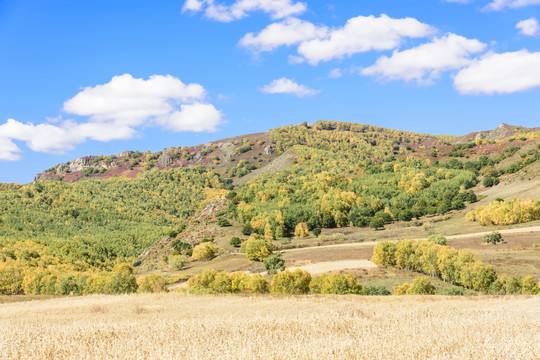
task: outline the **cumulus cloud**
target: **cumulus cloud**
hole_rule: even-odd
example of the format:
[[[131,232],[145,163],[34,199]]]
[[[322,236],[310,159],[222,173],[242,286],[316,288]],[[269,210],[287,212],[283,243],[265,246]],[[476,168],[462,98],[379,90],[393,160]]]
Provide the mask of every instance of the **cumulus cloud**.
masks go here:
[[[475,61],[468,67],[460,71],[454,78],[454,87],[462,94],[505,94],[519,92],[529,90],[540,86],[540,52],[530,52],[525,50],[514,52],[498,53],[490,53]]]
[[[540,26],[536,18],[532,17],[531,18],[521,21],[516,24],[516,28],[520,30],[520,33],[529,36],[534,36],[540,33]]]
[[[470,63],[470,55],[484,51],[486,45],[475,39],[470,39],[451,33],[439,38],[434,38],[431,42],[403,51],[394,51],[391,57],[383,56],[378,59],[375,64],[360,71],[361,75],[372,76],[376,76],[385,80],[401,80],[410,81],[414,80],[421,84],[429,84],[443,72],[458,69],[463,67]]]
[[[319,93],[319,90],[312,89],[304,85],[300,85],[293,80],[285,78],[281,78],[271,82],[271,83],[265,86],[261,90],[262,92],[270,94],[291,94],[295,95],[299,97],[306,97],[313,96]]]
[[[532,5],[536,5],[540,4],[540,0],[493,0],[491,3],[486,6],[486,9],[489,10],[498,11],[502,10],[506,8],[517,8],[524,7]]]
[[[204,10],[204,16],[210,19],[222,22],[229,22],[247,17],[249,13],[259,11],[269,14],[274,19],[280,19],[300,14],[306,11],[307,5],[302,2],[294,2],[290,0],[237,0],[233,3],[229,5],[221,3],[217,3],[213,0],[186,0],[182,10],[183,13],[188,12],[196,13]]]
[[[256,52],[271,51],[283,45],[288,46],[300,43],[309,40],[326,36],[329,29],[325,26],[318,27],[310,22],[301,20],[296,18],[288,18],[281,22],[271,24],[257,34],[251,33],[246,34],[240,41],[238,45],[251,49]]]
[[[0,126],[0,160],[18,160],[21,149],[12,141],[23,141],[32,151],[52,153],[62,153],[73,148],[78,144],[90,140],[100,141],[125,140],[136,136],[140,128],[146,126],[157,126],[176,132],[215,132],[222,119],[222,113],[211,104],[207,102],[205,89],[199,84],[185,84],[173,76],[152,75],[148,80],[133,78],[129,73],[120,76],[116,76],[108,83],[86,88],[64,103],[63,109],[65,113],[87,117],[86,121],[80,122],[69,120],[41,124],[23,123],[10,119]]]
[[[434,28],[413,18],[407,18],[395,19],[383,14],[379,17],[371,16],[359,16],[348,20],[345,26],[331,30],[325,37],[304,41],[298,46],[298,53],[307,60],[310,64],[315,65],[321,62],[365,52],[387,50],[397,48],[404,38],[420,38],[428,36],[435,32]]]

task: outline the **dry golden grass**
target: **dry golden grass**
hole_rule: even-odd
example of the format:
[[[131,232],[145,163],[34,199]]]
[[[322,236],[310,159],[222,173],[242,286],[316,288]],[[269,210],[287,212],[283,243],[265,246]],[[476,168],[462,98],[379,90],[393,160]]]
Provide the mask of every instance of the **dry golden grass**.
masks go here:
[[[97,296],[57,299],[35,302],[0,305],[0,359],[373,359],[540,359],[540,297],[460,297],[361,297],[357,296],[293,297],[190,296],[179,294]]]

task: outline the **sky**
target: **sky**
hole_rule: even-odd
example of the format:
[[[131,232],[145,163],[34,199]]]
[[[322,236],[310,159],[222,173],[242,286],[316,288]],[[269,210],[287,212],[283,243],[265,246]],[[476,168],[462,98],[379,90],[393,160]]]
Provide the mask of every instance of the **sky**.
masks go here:
[[[116,154],[123,150],[158,151],[167,147],[188,146],[249,133],[262,132],[285,125],[328,120],[355,122],[423,133],[461,135],[475,131],[493,129],[502,123],[532,127],[540,126],[540,0],[309,0],[305,1],[287,0],[115,0],[0,0],[0,182],[31,183],[35,174],[58,164],[86,155]]]

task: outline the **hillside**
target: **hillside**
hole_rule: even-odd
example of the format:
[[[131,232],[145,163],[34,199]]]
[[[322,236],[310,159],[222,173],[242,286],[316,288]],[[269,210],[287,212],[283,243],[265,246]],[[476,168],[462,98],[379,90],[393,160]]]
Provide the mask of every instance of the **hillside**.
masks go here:
[[[112,156],[87,156],[55,167],[37,175],[34,183],[26,185],[0,184],[0,280],[0,293],[59,293],[63,291],[102,292],[99,274],[106,273],[113,278],[123,271],[118,267],[123,263],[133,264],[138,274],[160,273],[181,278],[210,267],[228,270],[264,271],[262,263],[250,261],[228,242],[235,236],[244,242],[248,236],[271,242],[276,249],[299,245],[354,240],[377,240],[394,236],[424,236],[422,224],[432,223],[448,233],[457,228],[475,228],[475,224],[463,225],[464,212],[486,196],[496,197],[497,189],[516,184],[529,184],[537,178],[540,155],[540,134],[537,130],[503,125],[494,131],[457,137],[420,134],[366,125],[329,121],[273,129],[269,133],[252,134],[190,147],[169,148],[156,153],[128,151]],[[217,258],[209,262],[198,262],[187,259],[196,245],[205,241],[214,243],[220,249]],[[170,255],[184,260],[183,271],[170,262]],[[526,196],[540,197],[533,186]],[[94,279],[92,290],[87,290],[87,279]],[[506,194],[520,195],[520,186]]]

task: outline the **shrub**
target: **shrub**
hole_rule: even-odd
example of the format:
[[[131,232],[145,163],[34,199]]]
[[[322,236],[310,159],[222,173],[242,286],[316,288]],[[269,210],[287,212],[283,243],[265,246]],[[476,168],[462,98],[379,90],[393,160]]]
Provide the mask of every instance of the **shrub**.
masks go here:
[[[246,223],[245,223],[242,229],[242,233],[247,236],[250,236],[253,232],[253,228],[249,222],[248,222]]]
[[[313,233],[317,238],[321,233],[322,231],[320,227],[315,227],[317,228],[314,228],[312,232],[313,232]]]
[[[362,294],[365,295],[382,296],[391,295],[391,293],[386,287],[382,286],[369,286],[364,289],[364,290]]]
[[[490,175],[489,175],[484,178],[483,183],[484,187],[491,187],[499,184],[499,179]]]
[[[217,222],[218,225],[222,227],[227,227],[232,226],[231,222],[228,219],[224,218],[219,218]]]
[[[343,274],[337,274],[335,275],[319,275],[314,277],[311,281],[309,287],[310,292],[314,294],[362,294],[364,289],[363,286],[358,283],[356,277],[351,274],[341,275]]]
[[[379,217],[375,217],[371,219],[369,223],[370,228],[372,228],[376,230],[381,229],[383,229],[384,228],[385,220]]]
[[[446,246],[447,244],[447,240],[444,236],[437,234],[433,234],[429,236],[427,240],[436,244]]]
[[[293,272],[287,271],[282,272],[278,274],[274,275],[270,285],[270,292],[273,294],[307,294],[309,291],[309,287],[311,280],[311,276],[308,272],[298,269]]]
[[[151,292],[155,293],[160,292],[166,292],[166,282],[163,276],[151,273],[149,276],[144,276],[140,277],[137,281],[138,289],[139,292]]]
[[[393,286],[395,287],[393,289],[395,295],[405,295],[409,294],[410,288],[411,290],[412,284],[410,283],[403,283],[405,284]]]
[[[499,242],[502,242],[503,240],[502,235],[498,232],[494,232],[490,234],[485,234],[483,237],[483,242],[490,243],[495,245]]]
[[[524,278],[522,282],[522,294],[530,294],[535,295],[539,293],[539,289],[537,284],[534,280],[532,276],[529,275]]]
[[[432,285],[429,278],[426,276],[421,276],[423,277],[418,277],[413,280],[412,286],[410,289],[410,294],[420,295],[429,294],[427,295],[435,294],[435,286]]]
[[[214,258],[217,252],[217,247],[211,242],[203,242],[194,247],[192,257],[199,261],[205,261],[210,260]]]
[[[284,264],[285,262],[282,258],[282,257],[281,253],[277,253],[269,256],[264,260],[264,264],[265,268],[266,269],[268,274],[275,274],[278,270],[282,271],[286,269],[285,268]]]
[[[260,293],[258,294],[267,293],[268,291],[269,285],[267,280],[263,278],[261,274],[256,274],[252,276],[251,276],[248,283],[248,290],[252,293]]]
[[[216,270],[205,270],[200,273],[193,276],[188,280],[188,291],[195,293],[214,293],[214,280],[217,274]]]
[[[187,262],[187,258],[185,256],[181,255],[170,255],[168,258],[168,264],[174,268],[179,270],[179,269],[183,268],[186,262]]]
[[[232,246],[236,247],[240,247],[242,242],[240,238],[236,237],[234,237],[230,240],[229,244]]]

